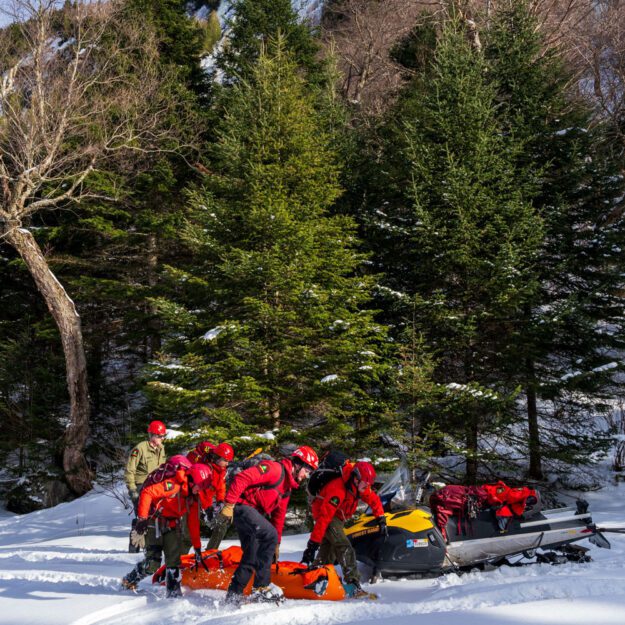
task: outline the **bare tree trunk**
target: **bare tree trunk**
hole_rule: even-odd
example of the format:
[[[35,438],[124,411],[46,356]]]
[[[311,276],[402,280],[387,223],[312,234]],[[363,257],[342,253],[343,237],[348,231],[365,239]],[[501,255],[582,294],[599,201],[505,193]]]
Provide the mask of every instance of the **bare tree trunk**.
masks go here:
[[[466,470],[465,479],[468,484],[474,484],[477,482],[478,468],[478,461],[477,457],[479,432],[478,423],[478,417],[474,414],[470,414],[466,424],[466,445],[468,453],[466,461]]]
[[[529,477],[539,480],[543,478],[539,429],[538,421],[537,400],[535,388],[534,368],[532,362],[528,360],[527,367],[530,378],[527,383],[526,391],[527,403],[528,430],[529,440]]]
[[[148,324],[149,332],[147,342],[147,359],[153,358],[161,348],[160,324],[154,304],[148,304],[147,312],[150,318]],[[154,287],[157,283],[158,253],[157,239],[156,234],[152,233],[148,235],[147,244],[147,283],[150,288]]]
[[[81,495],[91,489],[92,473],[86,461],[84,450],[89,433],[90,406],[89,402],[87,370],[80,319],[73,301],[51,271],[41,249],[30,232],[26,229],[14,227],[7,229],[4,239],[15,248],[27,266],[55,321],[60,334],[65,358],[68,388],[70,399],[70,422],[65,434],[63,444],[63,468],[68,485],[75,494]]]

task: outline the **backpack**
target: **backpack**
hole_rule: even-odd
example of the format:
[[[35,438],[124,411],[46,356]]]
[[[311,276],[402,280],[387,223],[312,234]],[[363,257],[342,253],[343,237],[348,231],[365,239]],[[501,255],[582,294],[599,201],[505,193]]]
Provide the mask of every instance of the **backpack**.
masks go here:
[[[268,454],[264,453],[257,453],[238,462],[231,462],[228,466],[225,481],[228,489],[232,481],[237,474],[244,470],[255,466],[261,462],[267,460],[274,460],[274,458]]]
[[[487,493],[482,487],[476,486],[448,485],[432,494],[430,501],[430,505],[437,524],[446,541],[447,539],[446,525],[451,517],[456,517],[457,521],[458,533],[462,530],[462,526],[464,521],[465,534],[471,521],[475,519],[487,500]]]
[[[308,483],[308,492],[312,497],[316,497],[324,486],[334,479],[342,476],[342,472],[345,465],[349,459],[347,455],[342,452],[337,450],[333,450],[325,454],[320,461],[319,468],[311,474]]]
[[[143,483],[142,488],[173,478],[180,469],[189,469],[192,465],[191,461],[185,456],[181,454],[173,456],[149,474]]]

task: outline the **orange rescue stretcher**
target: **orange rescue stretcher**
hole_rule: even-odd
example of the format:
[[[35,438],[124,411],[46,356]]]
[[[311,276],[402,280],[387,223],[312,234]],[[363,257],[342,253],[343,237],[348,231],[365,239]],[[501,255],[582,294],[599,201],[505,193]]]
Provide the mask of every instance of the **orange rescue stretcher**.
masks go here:
[[[338,601],[346,597],[345,591],[334,566],[328,565],[310,569],[305,565],[295,562],[284,561],[273,565],[271,571],[271,581],[282,589],[286,598],[297,599],[322,600]],[[232,546],[222,551],[210,550],[202,552],[204,562],[208,570],[196,565],[194,555],[182,555],[181,560],[181,584],[192,589],[210,589],[227,590],[233,574],[241,560],[242,550],[239,546]],[[153,576],[152,583],[163,583],[165,579],[165,566],[162,566]],[[243,592],[250,595],[253,578]]]

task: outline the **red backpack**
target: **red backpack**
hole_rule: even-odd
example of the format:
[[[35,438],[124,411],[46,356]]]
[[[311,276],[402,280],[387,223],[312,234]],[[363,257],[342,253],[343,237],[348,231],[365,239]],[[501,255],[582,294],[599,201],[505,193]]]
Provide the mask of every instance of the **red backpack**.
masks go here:
[[[192,464],[190,460],[185,456],[181,454],[173,456],[149,474],[143,484],[142,488],[173,478],[179,470],[191,468]]]
[[[488,498],[486,491],[482,487],[476,486],[448,485],[433,494],[430,499],[430,505],[438,526],[445,539],[447,539],[446,525],[449,519],[455,516],[457,520],[459,534],[464,520],[467,527],[467,522],[475,518],[486,502]]]

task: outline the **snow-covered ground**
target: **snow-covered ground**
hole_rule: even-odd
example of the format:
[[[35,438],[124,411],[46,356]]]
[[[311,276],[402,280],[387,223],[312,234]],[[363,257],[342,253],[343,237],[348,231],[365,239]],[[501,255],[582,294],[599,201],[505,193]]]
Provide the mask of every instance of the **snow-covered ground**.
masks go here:
[[[247,605],[236,611],[222,606],[223,591],[186,591],[183,599],[167,600],[162,587],[152,587],[147,580],[142,584],[154,592],[138,595],[118,591],[119,580],[134,564],[140,556],[127,553],[129,515],[118,501],[107,494],[94,492],[76,501],[25,516],[0,516],[0,625],[135,625],[214,624],[251,625],[315,625],[384,623],[390,625],[625,625],[625,535],[608,534],[613,550],[592,549],[593,562],[586,564],[538,565],[467,574],[459,577],[454,574],[431,580],[384,581],[372,587],[381,597],[378,601],[317,602],[289,600],[279,607]],[[625,526],[625,484],[587,495],[595,521],[601,526]],[[285,536],[281,551],[283,560],[299,559],[308,535]]]

